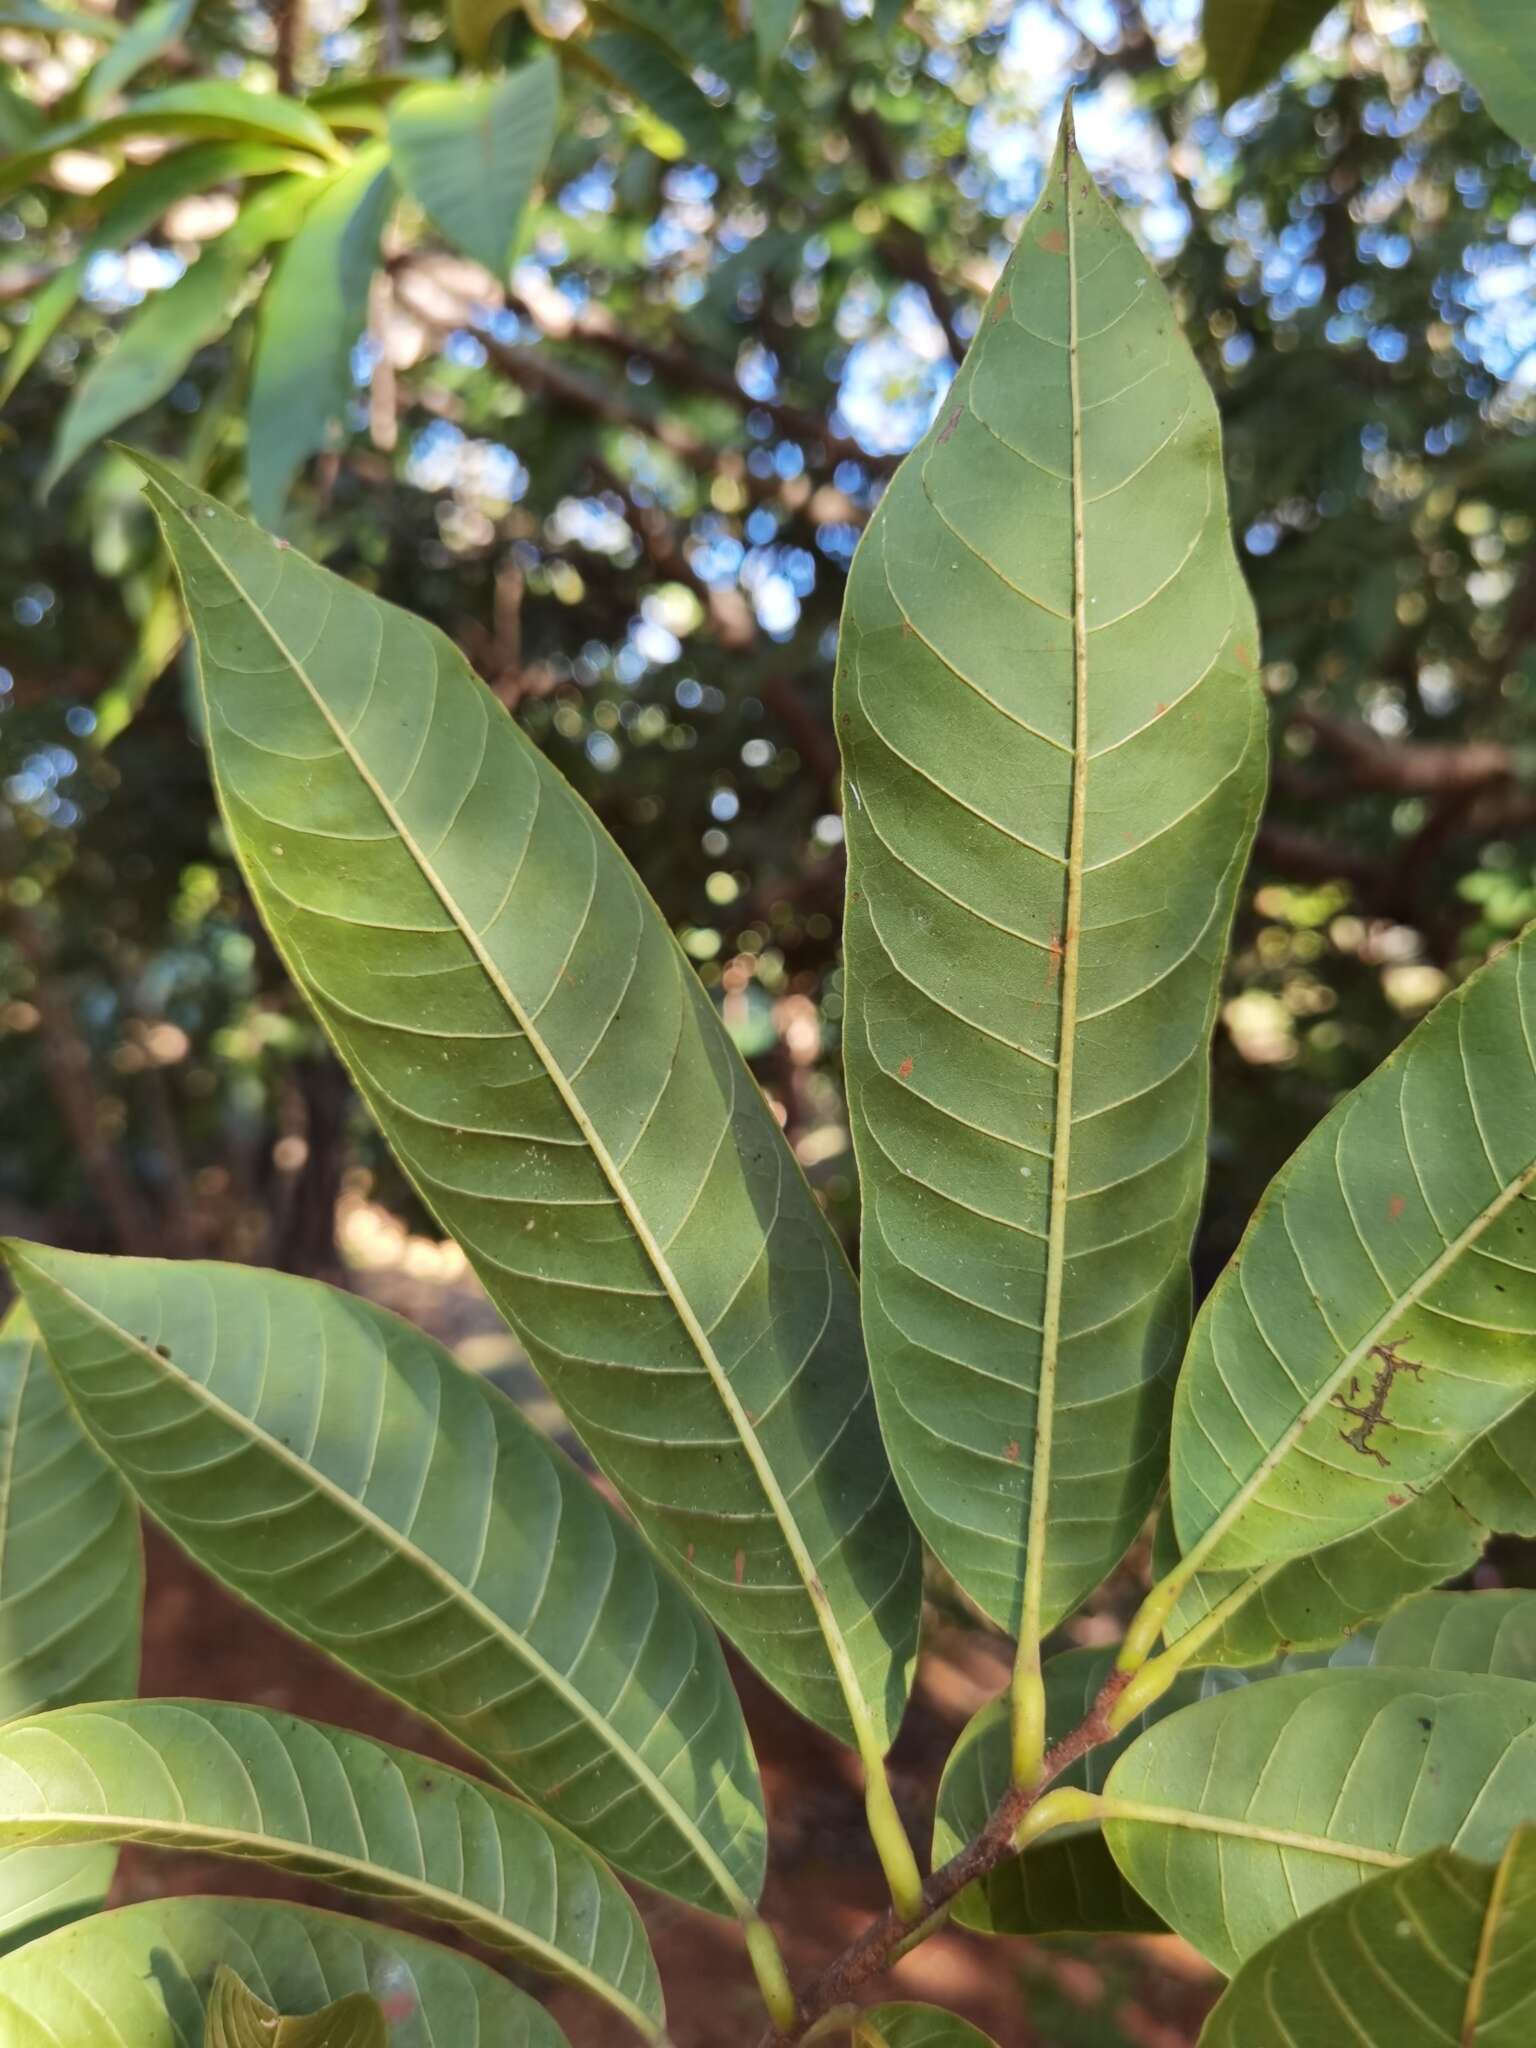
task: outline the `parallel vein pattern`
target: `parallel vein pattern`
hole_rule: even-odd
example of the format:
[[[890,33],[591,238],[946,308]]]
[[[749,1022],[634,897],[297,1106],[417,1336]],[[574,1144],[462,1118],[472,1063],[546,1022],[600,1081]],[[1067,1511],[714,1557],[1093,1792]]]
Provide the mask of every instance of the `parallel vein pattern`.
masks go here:
[[[1039,1625],[1067,1611],[1114,1563],[1143,1517],[1161,1474],[1171,1377],[1188,1328],[1188,1248],[1204,1177],[1208,1042],[1233,899],[1259,800],[1264,746],[1255,625],[1229,543],[1215,408],[1162,289],[1082,167],[1068,134],[938,421],[895,478],[860,548],[849,580],[837,690],[849,850],[847,1071],[864,1199],[864,1320],[882,1422],[901,1486],[921,1530],[966,1591],[1006,1627],[1020,1624],[1026,1532],[1049,1530]]]
[[[134,1841],[254,1859],[388,1897],[585,1985],[651,2039],[661,2016],[661,1992],[640,1917],[613,1875],[571,1836],[504,1793],[428,1760],[345,1731],[242,1705],[173,1701],[133,1701],[59,1711],[0,1729],[0,1841]]]
[[[0,1959],[0,2037],[12,2048],[197,2048],[219,1965],[228,1965],[267,2005],[284,2014],[309,2014],[359,1991],[376,1996],[389,2020],[389,2048],[567,2048],[561,2029],[528,1996],[479,1961],[403,1934],[327,1913],[237,1899],[181,1898],[132,1905],[53,1934]]]
[[[1246,1963],[1210,2016],[1200,2038],[1202,2048],[1305,2048],[1335,2036],[1357,2048],[1525,2048],[1536,2035],[1536,1829],[1515,1833],[1500,1863],[1492,1868],[1443,1849],[1420,1858],[1400,1871],[1386,1872],[1307,1917]]]
[[[1536,1820],[1536,1685],[1517,1678],[1399,1669],[1326,1669],[1264,1680],[1192,1705],[1147,1729],[1113,1767],[1106,1788],[1105,1837],[1122,1871],[1149,1904],[1226,1973],[1302,1915],[1375,1876],[1441,1844],[1478,1858],[1498,1856],[1512,1828]]]
[[[1529,934],[1438,1006],[1396,1053],[1317,1128],[1278,1176],[1198,1319],[1179,1386],[1173,1441],[1172,1508],[1185,1565],[1241,1570],[1320,1549],[1382,1519],[1451,1468],[1468,1446],[1517,1410],[1536,1384],[1531,1348],[1536,1326],[1536,939]]]
[[[745,1726],[714,1633],[629,1528],[501,1396],[458,1368],[437,1344],[382,1310],[317,1283],[228,1265],[102,1258],[13,1245],[9,1255],[80,1415],[146,1506],[204,1565],[255,1605],[440,1724],[627,1873],[694,1903],[732,1913],[761,1886],[764,1850],[761,1796]]]
[[[262,914],[417,1187],[466,1250],[585,1442],[698,1600],[785,1697],[835,1733],[884,1747],[904,1702],[918,1618],[918,1549],[881,1448],[847,1265],[771,1115],[664,922],[601,827],[439,633],[320,570],[158,470],[153,488],[182,576],[199,644],[212,758],[221,804]]]
[[[28,1311],[18,1302],[0,1323],[0,1723],[65,1704],[134,1692],[138,1686],[143,1582],[142,1548],[132,1496],[76,1423]],[[95,1905],[106,1897],[116,1863],[116,1852],[106,1848],[19,1850],[0,1852],[0,1936]]]

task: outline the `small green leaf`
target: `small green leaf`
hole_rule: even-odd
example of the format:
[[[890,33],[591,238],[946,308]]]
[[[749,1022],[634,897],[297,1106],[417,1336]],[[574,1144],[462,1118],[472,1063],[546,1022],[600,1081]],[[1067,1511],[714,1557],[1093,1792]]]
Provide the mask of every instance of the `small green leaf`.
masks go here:
[[[1336,1542],[1383,1519],[1444,1475],[1476,1440],[1516,1411],[1532,1390],[1530,1338],[1536,1319],[1536,927],[1437,1006],[1384,1065],[1327,1117],[1283,1167],[1199,1315],[1179,1382],[1174,1424],[1171,1502],[1182,1559],[1168,1586],[1193,1569],[1261,1569]]]
[[[567,2048],[564,2035],[546,2013],[511,1982],[471,1957],[393,1930],[329,1913],[251,1900],[174,1897],[121,1908],[44,1937],[0,1960],[0,2037],[8,2048],[188,2048],[200,2043],[221,1967],[227,1967],[274,2013],[302,2017],[361,1994],[377,2001],[387,2022],[388,2048]]]
[[[960,1895],[952,1915],[962,1926],[997,1934],[1098,1933],[1159,1930],[1164,1924],[1121,1875],[1096,1826],[1057,1829]],[[1008,1701],[991,1701],[967,1724],[946,1765],[939,1789],[933,1847],[934,1864],[944,1862],[978,1834],[1010,1784],[1011,1763]],[[1051,1657],[1044,1666],[1047,1741],[1052,1743],[1079,1726],[1113,1667],[1114,1651],[1080,1648]],[[1184,1673],[1153,1707],[1113,1742],[1092,1750],[1053,1782],[1098,1793],[1114,1761],[1144,1727],[1202,1696],[1200,1674]]]
[[[243,1705],[147,1699],[67,1709],[0,1727],[0,1841],[134,1841],[280,1864],[371,1895],[383,1895],[582,1985],[648,2037],[661,2019],[661,1995],[644,1928],[622,1887],[601,1862],[567,1832],[490,1785],[360,1735]]]
[[[315,198],[319,180],[299,175],[270,186],[248,201],[234,225],[212,241],[174,284],[150,297],[125,325],[112,348],[95,362],[71,394],[38,492],[45,497],[65,472],[89,450],[98,446],[124,422],[142,413],[172,389],[199,351],[227,329],[251,283],[253,266],[268,246],[293,236]]]
[[[1112,1767],[1105,1790],[1104,1836],[1127,1879],[1168,1924],[1227,1974],[1292,1922],[1384,1868],[1393,1868],[1443,1844],[1475,1857],[1497,1857],[1513,1827],[1536,1820],[1536,1686],[1520,1679],[1449,1672],[1334,1668],[1263,1679],[1188,1706],[1144,1731]]]
[[[382,142],[369,144],[325,186],[279,260],[261,302],[249,407],[248,471],[253,510],[269,524],[279,525],[290,486],[303,463],[337,433],[352,393],[351,353],[364,326],[380,236],[396,193],[387,148]]]
[[[654,38],[622,28],[605,28],[584,38],[580,46],[582,58],[597,68],[613,85],[648,109],[676,135],[683,150],[707,162],[718,161],[726,145],[720,113],[699,88],[681,62]]]
[[[17,1303],[0,1323],[0,1549],[0,1723],[72,1702],[134,1691],[138,1683],[143,1579],[142,1550],[135,1507],[125,1485],[79,1429],[26,1308]],[[118,1857],[109,1846],[13,1848],[0,1855],[0,1937],[24,1937],[34,1927],[95,1910],[105,1898]]]
[[[919,1551],[883,1454],[859,1337],[856,1290],[839,1246],[696,974],[615,844],[441,633],[304,560],[158,466],[146,464],[198,636],[211,759],[222,811],[258,908],[406,1170],[469,1256],[567,1415],[688,1590],[787,1699],[869,1756],[889,1744],[906,1697],[919,1613]]]
[[[52,1359],[85,1423],[148,1508],[204,1566],[264,1611],[445,1728],[612,1862],[640,1879],[712,1910],[737,1913],[762,1884],[763,1824],[755,1761],[716,1638],[636,1535],[501,1394],[458,1369],[441,1347],[380,1309],[314,1282],[234,1266],[96,1257],[10,1245],[11,1266],[47,1333]]]
[[[1427,0],[1430,28],[1437,41],[1486,104],[1490,116],[1527,151],[1536,151],[1536,12],[1527,0]]]
[[[554,59],[546,57],[514,71],[479,81],[420,84],[401,94],[389,108],[388,131],[395,169],[402,187],[450,242],[504,280],[520,241],[524,215],[554,143],[559,105],[559,72]]]
[[[1285,62],[1305,46],[1336,0],[1206,0],[1202,31],[1208,73],[1215,82],[1223,106],[1258,91],[1277,74]]]
[[[1303,1918],[1246,1961],[1205,2023],[1199,2048],[1307,2048],[1337,2039],[1361,2048],[1527,2048],[1536,2004],[1536,1829],[1516,1831],[1496,1868],[1440,1848],[1398,1870],[1385,1872]]]
[[[160,0],[143,9],[89,72],[83,84],[80,103],[82,114],[93,115],[144,68],[182,38],[198,0]]]
[[[248,1989],[230,1966],[219,1964],[206,2016],[203,2048],[388,2048],[386,2024],[382,2007],[370,1993],[360,1991],[306,2017],[283,2017]]]
[[[891,2003],[864,2010],[853,2020],[851,2048],[997,2048],[991,2037],[960,2017],[928,2004]]]
[[[216,80],[176,84],[140,98],[119,114],[101,121],[86,121],[46,133],[34,148],[19,154],[0,167],[0,198],[33,181],[63,148],[98,148],[137,135],[174,135],[276,143],[334,161],[346,155],[325,123],[303,104],[276,94],[262,94]]]

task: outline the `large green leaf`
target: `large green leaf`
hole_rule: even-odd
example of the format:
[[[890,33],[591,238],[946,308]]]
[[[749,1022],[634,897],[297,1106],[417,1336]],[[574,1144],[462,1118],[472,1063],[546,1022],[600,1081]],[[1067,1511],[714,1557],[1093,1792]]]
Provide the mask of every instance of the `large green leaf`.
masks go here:
[[[851,2048],[997,2048],[990,2037],[960,2017],[933,2006],[908,2003],[890,2003],[860,2011],[853,2020]]]
[[[1106,1785],[1104,1835],[1127,1879],[1172,1927],[1227,1973],[1293,1921],[1383,1869],[1442,1844],[1476,1857],[1496,1857],[1513,1827],[1536,1819],[1536,1685],[1513,1678],[1390,1669],[1323,1669],[1266,1679],[1191,1705],[1145,1730],[1113,1767]]]
[[[520,240],[524,213],[542,174],[554,141],[559,107],[559,73],[554,58],[544,57],[518,70],[476,82],[429,82],[414,86],[397,97],[389,108],[388,129],[395,170],[401,184],[449,241],[504,279]]]
[[[291,483],[306,458],[328,445],[337,432],[352,392],[351,354],[366,321],[369,287],[378,259],[379,239],[396,193],[386,144],[367,144],[348,167],[336,174],[312,206],[278,262],[262,298],[249,404],[248,471],[253,508],[270,523],[278,524]]]
[[[763,1830],[756,1770],[716,1639],[633,1533],[500,1394],[459,1369],[438,1345],[380,1309],[314,1282],[231,1266],[99,1258],[13,1245],[9,1254],[82,1419],[152,1513],[209,1569],[259,1607],[446,1728],[612,1861],[639,1878],[711,1909],[737,1911],[762,1881]]]
[[[126,1487],[79,1430],[30,1317],[18,1303],[0,1324],[0,1723],[68,1703],[132,1692],[138,1684],[143,1577],[142,1551],[134,1506]],[[0,1940],[14,1938],[35,1926],[95,1909],[106,1896],[117,1858],[111,1846],[13,1848],[0,1855]]]
[[[386,2017],[388,2048],[566,2048],[563,2034],[545,2012],[509,1981],[472,1958],[394,1931],[336,1915],[251,1900],[182,1897],[132,1905],[45,1937],[0,1961],[0,2034],[7,2048],[199,2048],[218,1970],[226,1965],[269,2007],[282,2014],[307,2015],[360,1992],[376,1997]]]
[[[1536,1830],[1516,1832],[1496,1868],[1441,1849],[1381,1875],[1305,1917],[1245,1963],[1214,2010],[1200,2036],[1200,2048],[1301,2048],[1338,2039],[1366,2048],[1527,2048],[1536,2026]]]
[[[1536,151],[1536,13],[1527,0],[1426,0],[1432,34],[1486,104],[1490,116],[1526,150]]]
[[[252,283],[252,269],[268,246],[292,236],[317,192],[317,180],[299,175],[269,186],[247,201],[235,224],[208,244],[177,282],[148,300],[125,325],[112,348],[95,363],[75,389],[64,412],[40,489],[44,495],[84,453],[100,445],[119,425],[147,409],[173,388],[198,352],[225,331]]]
[[[952,1910],[958,1923],[985,1932],[1015,1934],[1157,1931],[1164,1923],[1122,1876],[1096,1825],[1057,1829],[961,1893]],[[940,1784],[933,1842],[934,1864],[947,1860],[979,1833],[1012,1781],[1008,1702],[996,1699],[973,1717],[950,1755]],[[1047,1742],[1055,1742],[1080,1726],[1114,1664],[1113,1650],[1078,1649],[1052,1657],[1043,1665]],[[1098,1792],[1111,1766],[1144,1726],[1201,1697],[1201,1675],[1185,1672],[1128,1730],[1075,1762],[1054,1783]]]
[[[205,137],[275,143],[335,161],[344,153],[324,121],[300,103],[276,94],[255,92],[222,81],[197,81],[170,86],[139,99],[121,113],[99,121],[86,121],[47,132],[34,148],[11,157],[0,169],[0,197],[34,181],[62,149],[97,148],[137,135]]]
[[[355,1993],[303,2018],[283,2017],[250,1991],[228,1965],[221,1965],[216,1973],[207,2011],[203,2048],[387,2048],[387,2026],[381,2006],[370,1992]]]
[[[78,255],[58,271],[30,301],[26,324],[16,332],[0,367],[0,405],[4,404],[78,300],[90,258],[103,250],[120,248],[136,240],[180,198],[237,177],[301,168],[309,161],[283,145],[238,142],[195,144],[169,154],[153,164],[125,171],[107,190],[102,218],[84,239]]]
[[[1253,1570],[1319,1548],[1379,1521],[1447,1471],[1471,1443],[1514,1411],[1536,1384],[1536,1219],[1529,1190],[1536,1173],[1536,940],[1519,941],[1436,1008],[1399,1050],[1312,1133],[1277,1177],[1199,1316],[1177,1392],[1170,1497],[1183,1560],[1168,1585],[1197,1568]]]
[[[581,1983],[648,2036],[654,2034],[662,2012],[659,1986],[642,1923],[618,1881],[575,1838],[500,1791],[432,1762],[355,1734],[246,1706],[186,1701],[131,1701],[64,1710],[0,1727],[0,1842],[133,1840],[167,1848],[200,1848],[302,1870],[364,1892],[394,1896],[415,1910]]]
[[[1189,1324],[1188,1248],[1204,1180],[1208,1044],[1234,893],[1261,793],[1264,740],[1254,621],[1228,538],[1216,410],[1160,284],[1082,166],[1069,128],[941,416],[891,484],[859,548],[848,585],[837,685],[837,725],[846,765],[849,872],[845,1054],[864,1200],[863,1315],[885,1438],[914,1517],[943,1562],[990,1616],[1031,1636],[1069,1609],[1114,1563],[1141,1524],[1163,1472],[1170,1382]]]
[[[883,1746],[904,1702],[919,1611],[918,1551],[880,1447],[847,1265],[768,1109],[674,939],[601,827],[437,631],[317,568],[157,468],[153,483],[199,640],[211,756],[222,809],[260,912],[406,1168],[516,1328],[568,1417],[694,1595],[785,1696],[834,1732]]]
[[[1229,104],[1264,87],[1290,58],[1303,48],[1337,0],[1205,0],[1202,34],[1208,72],[1216,84],[1222,103]]]

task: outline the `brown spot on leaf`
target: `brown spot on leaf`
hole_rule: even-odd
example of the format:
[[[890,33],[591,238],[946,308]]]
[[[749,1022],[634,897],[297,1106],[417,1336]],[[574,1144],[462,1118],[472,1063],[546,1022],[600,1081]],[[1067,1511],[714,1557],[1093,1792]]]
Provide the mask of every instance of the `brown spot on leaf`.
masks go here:
[[[1368,1355],[1382,1362],[1373,1380],[1369,1399],[1361,1404],[1358,1378],[1351,1378],[1348,1400],[1340,1392],[1332,1395],[1332,1403],[1357,1420],[1354,1429],[1338,1431],[1341,1439],[1362,1456],[1372,1458],[1385,1469],[1389,1464],[1387,1457],[1373,1446],[1371,1438],[1376,1428],[1386,1420],[1385,1408],[1393,1382],[1401,1372],[1420,1378],[1425,1365],[1400,1356],[1400,1339],[1391,1343],[1373,1346]]]
[[[1043,251],[1050,254],[1060,254],[1065,252],[1067,242],[1061,229],[1050,229],[1038,238],[1038,247]]]
[[[1395,1221],[1399,1219],[1404,1212],[1406,1205],[1404,1197],[1395,1193],[1390,1199],[1388,1206],[1388,1215],[1390,1220]]]
[[[1047,975],[1048,985],[1054,985],[1061,968],[1064,955],[1064,949],[1061,932],[1053,933],[1048,952],[1048,966]]]
[[[1017,1463],[1020,1456],[1020,1443],[1016,1440],[1010,1440],[1006,1447],[1005,1455],[1010,1463]]]
[[[1246,640],[1239,640],[1234,645],[1234,656],[1238,663],[1245,668],[1251,668],[1254,664],[1254,655]]]
[[[735,1554],[733,1565],[733,1575],[735,1584],[739,1587],[744,1583],[746,1560],[744,1550],[738,1549]]]
[[[900,1079],[905,1080],[909,1078],[914,1068],[914,1059],[909,1055],[900,1062],[897,1072]]]
[[[942,445],[949,440],[960,423],[962,408],[957,406],[946,421],[938,436],[938,445]]]
[[[686,1546],[685,1555],[686,1562],[691,1566],[694,1562],[696,1551],[696,1547],[695,1543],[691,1542]]]
[[[1166,715],[1169,707],[1163,700],[1157,700],[1154,704],[1154,712],[1155,716],[1160,717]]]
[[[916,637],[915,629],[910,620],[904,617],[901,621],[900,630],[902,637]]]
[[[1388,1505],[1395,1508],[1400,1507],[1406,1504],[1406,1496],[1393,1492],[1385,1497]]]

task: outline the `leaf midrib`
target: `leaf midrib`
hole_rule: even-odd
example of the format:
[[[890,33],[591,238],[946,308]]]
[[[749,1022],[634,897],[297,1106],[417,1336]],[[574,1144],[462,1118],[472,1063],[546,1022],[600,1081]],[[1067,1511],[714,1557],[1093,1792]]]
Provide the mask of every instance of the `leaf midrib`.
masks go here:
[[[881,1752],[870,1711],[851,1655],[816,1566],[755,1430],[662,1248],[566,1074],[425,851],[416,840],[300,662],[247,591],[233,569],[180,507],[161,490],[161,495],[196,538],[308,694],[344,754],[453,921],[490,984],[524,1034],[597,1161],[688,1336],[745,1451],[787,1545],[818,1622],[865,1761],[877,1760]],[[211,716],[200,651],[198,669],[206,716]]]
[[[184,1374],[130,1332],[91,1305],[59,1279],[33,1264],[12,1242],[10,1257],[32,1267],[42,1281],[70,1299],[84,1315],[110,1331],[160,1377],[203,1403],[208,1410],[373,1533],[386,1548],[405,1558],[481,1622],[490,1636],[506,1644],[521,1661],[556,1692],[611,1753],[618,1757],[675,1827],[738,1915],[752,1910],[739,1884],[660,1779],[585,1697],[460,1580],[365,1505],[222,1400],[210,1388]]]
[[[1390,1869],[1401,1868],[1411,1860],[1406,1855],[1299,1831],[1204,1813],[1197,1809],[1160,1806],[1110,1795],[1104,1795],[1099,1810],[1100,1820],[1131,1822],[1233,1837],[1299,1853],[1308,1853]]]
[[[280,1833],[123,1812],[91,1813],[48,1807],[31,1816],[12,1811],[0,1816],[0,1840],[14,1840],[25,1846],[49,1846],[61,1829],[75,1831],[61,1838],[67,1842],[137,1841],[170,1848],[189,1841],[216,1848],[220,1844],[239,1844],[257,1860],[270,1860],[273,1850],[335,1870],[411,1899],[428,1900],[442,1908],[441,1917],[452,1924],[478,1923],[493,1943],[540,1956],[554,1974],[578,1983],[610,2005],[652,2041],[658,2032],[650,2018],[615,1986],[563,1949],[466,1895],[409,1875],[400,1869]],[[67,1745],[91,1769],[90,1759],[83,1750]],[[35,1784],[35,1775],[23,1764],[17,1764]]]

